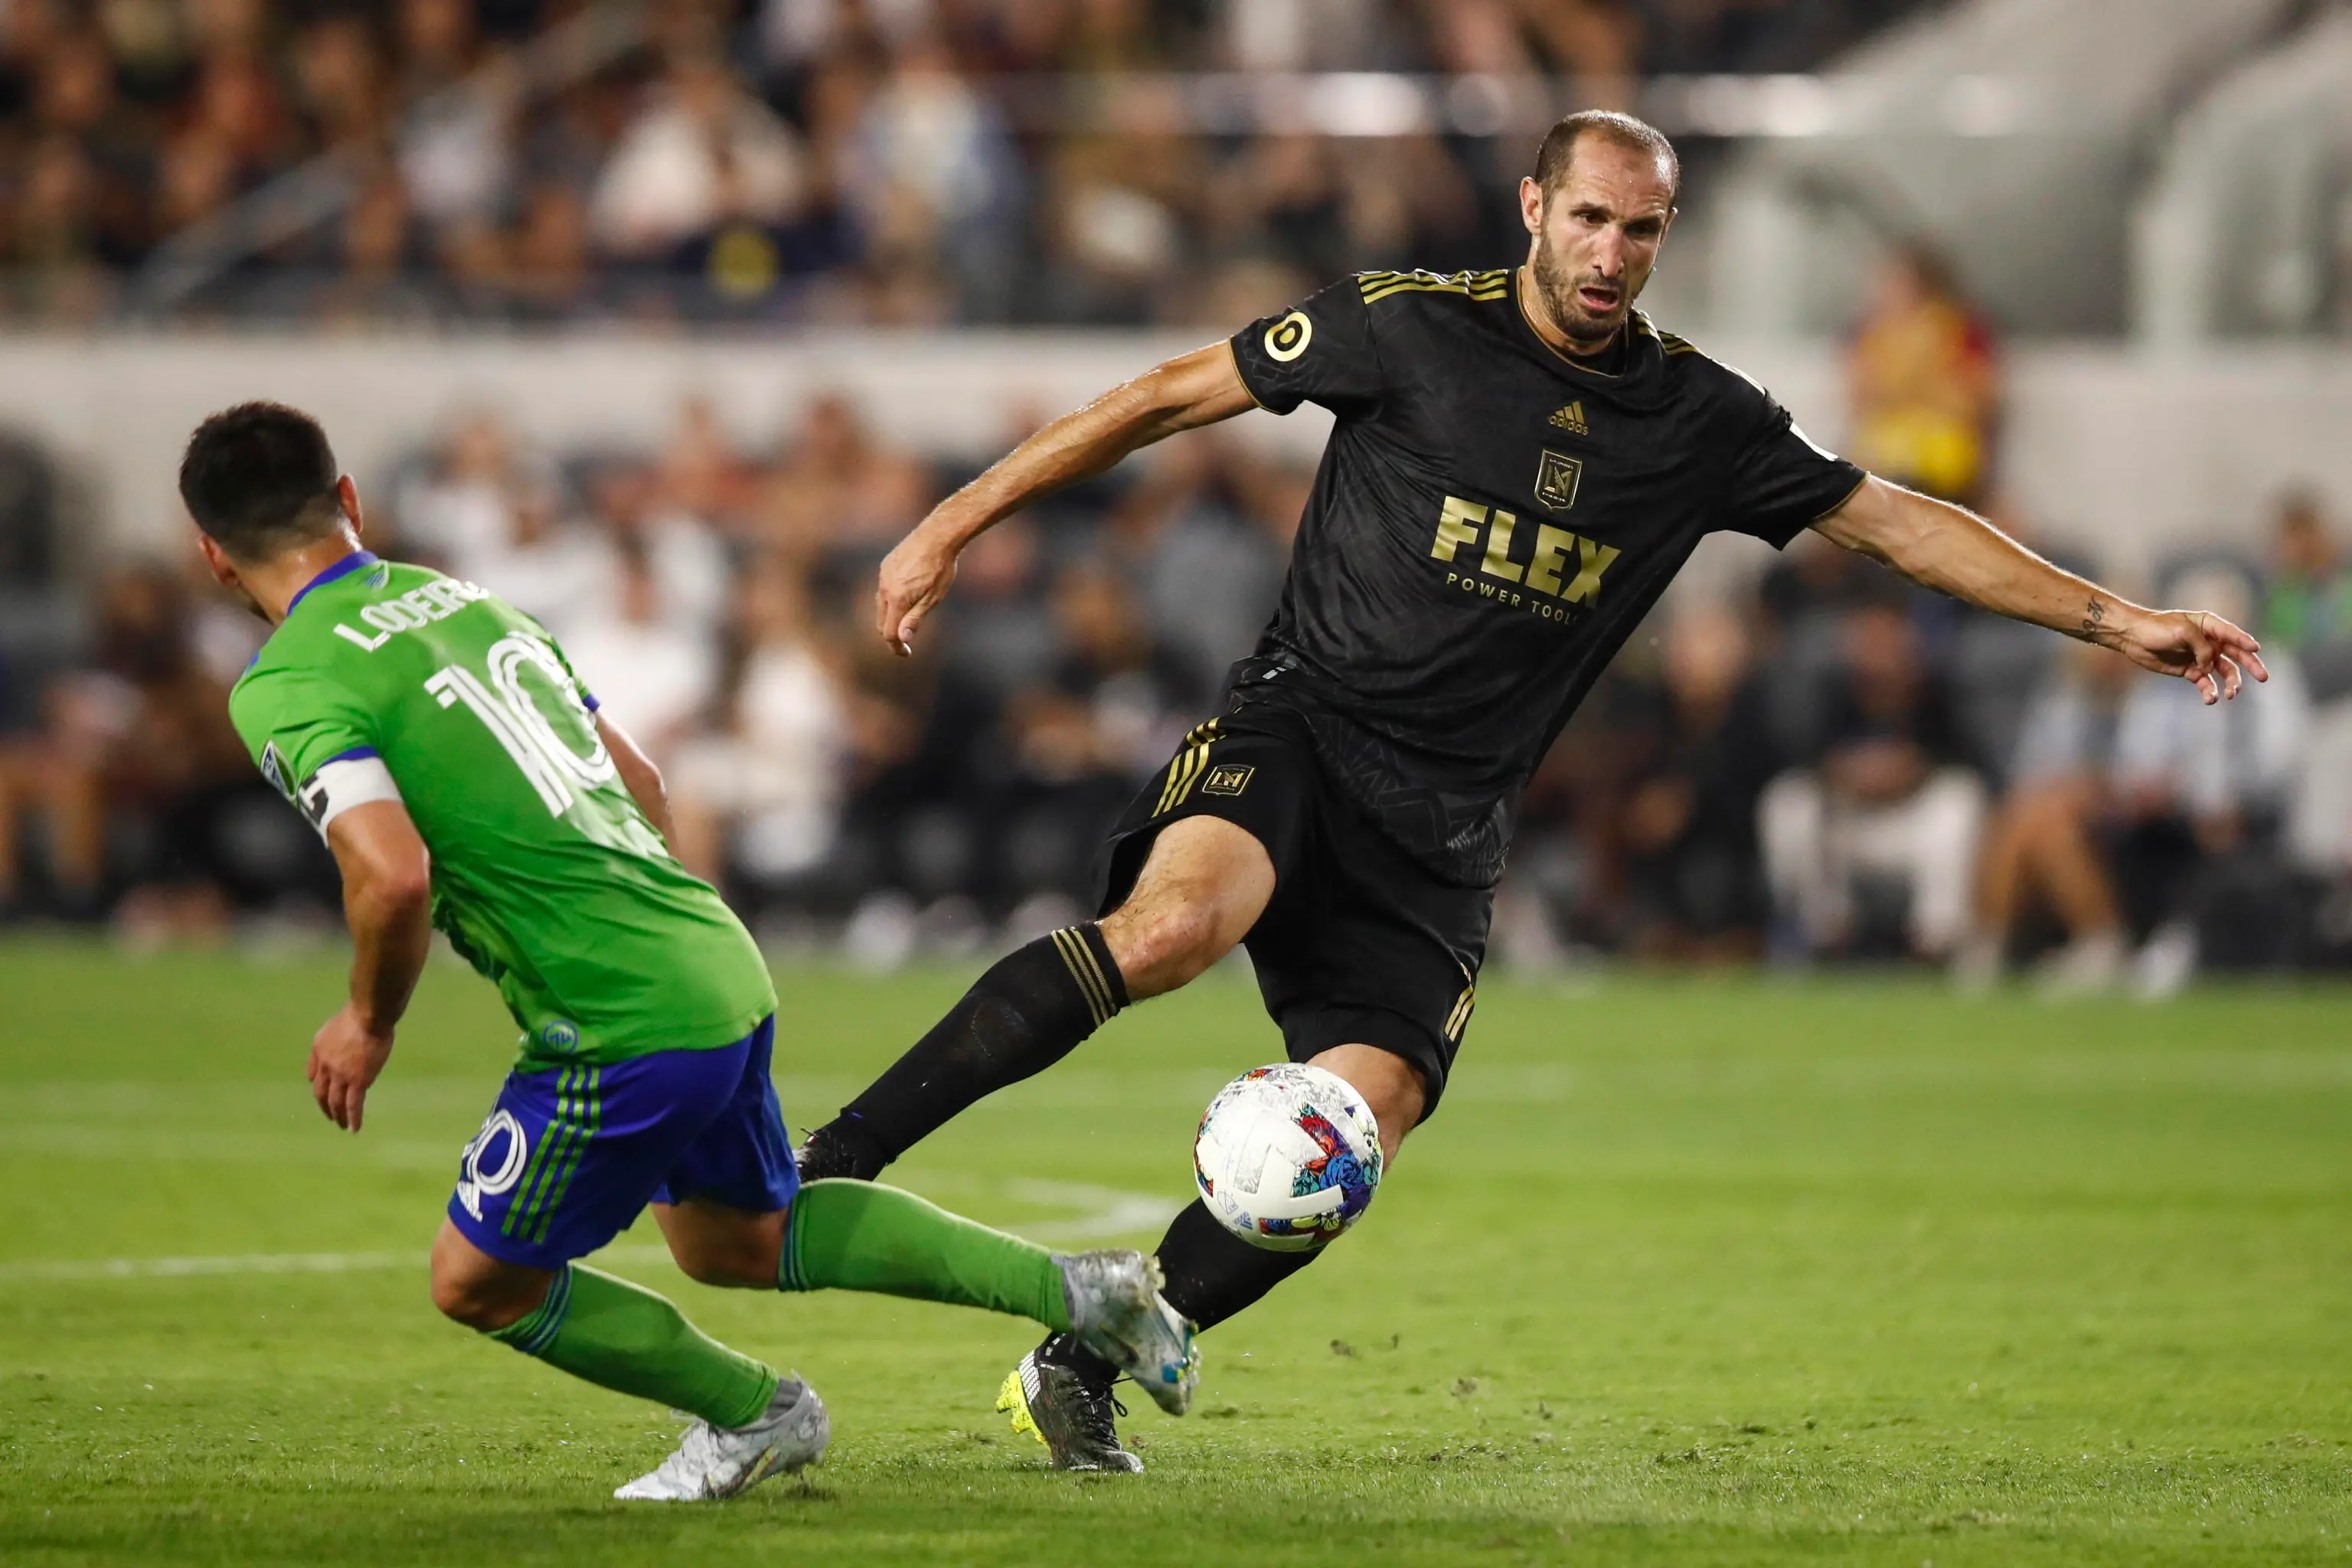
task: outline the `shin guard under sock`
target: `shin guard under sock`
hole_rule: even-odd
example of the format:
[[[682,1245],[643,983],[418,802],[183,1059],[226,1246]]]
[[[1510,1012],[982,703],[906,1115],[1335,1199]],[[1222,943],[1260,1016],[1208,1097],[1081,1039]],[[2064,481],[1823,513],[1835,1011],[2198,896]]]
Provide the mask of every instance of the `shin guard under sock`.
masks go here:
[[[792,1205],[778,1281],[783,1290],[845,1289],[977,1307],[1028,1318],[1059,1332],[1071,1327],[1061,1267],[1045,1247],[949,1213],[908,1192],[865,1182],[825,1179],[803,1187]]]
[[[1128,1004],[1125,984],[1097,924],[1092,922],[1051,932],[1008,955],[991,967],[940,1021],[831,1122],[810,1136],[802,1166],[804,1178],[851,1177],[867,1180],[931,1131],[984,1096],[1034,1075],[1056,1062]]]
[[[719,1426],[740,1426],[757,1419],[774,1395],[779,1381],[776,1372],[710,1339],[692,1325],[667,1298],[581,1264],[572,1264],[555,1276],[540,1305],[518,1322],[489,1332],[488,1337],[597,1385],[689,1412]]]

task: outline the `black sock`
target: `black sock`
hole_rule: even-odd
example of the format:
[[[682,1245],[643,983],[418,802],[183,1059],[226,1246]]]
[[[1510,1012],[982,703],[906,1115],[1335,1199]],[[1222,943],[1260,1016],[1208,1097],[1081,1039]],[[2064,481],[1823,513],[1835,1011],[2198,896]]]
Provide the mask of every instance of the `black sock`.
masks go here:
[[[1107,1389],[1120,1374],[1116,1366],[1083,1345],[1075,1334],[1057,1332],[1047,1335],[1035,1352],[1042,1361],[1072,1368],[1098,1388]]]
[[[1163,1293],[1170,1303],[1204,1331],[1242,1311],[1319,1256],[1322,1248],[1294,1252],[1276,1251],[1255,1247],[1229,1232],[1195,1199],[1174,1218],[1158,1248],[1158,1256],[1167,1280]]]
[[[1157,1250],[1166,1278],[1165,1299],[1203,1331],[1240,1312],[1319,1256],[1321,1249],[1282,1253],[1255,1247],[1228,1232],[1196,1199],[1173,1220]],[[1106,1387],[1118,1376],[1117,1369],[1066,1333],[1049,1336],[1039,1348],[1042,1357],[1074,1368]]]
[[[869,1180],[913,1144],[984,1096],[1032,1076],[1060,1059],[1128,1004],[1124,982],[1097,924],[1090,922],[1053,932],[1011,953],[990,968],[940,1022],[830,1123],[811,1135],[802,1163],[803,1177],[851,1176]]]

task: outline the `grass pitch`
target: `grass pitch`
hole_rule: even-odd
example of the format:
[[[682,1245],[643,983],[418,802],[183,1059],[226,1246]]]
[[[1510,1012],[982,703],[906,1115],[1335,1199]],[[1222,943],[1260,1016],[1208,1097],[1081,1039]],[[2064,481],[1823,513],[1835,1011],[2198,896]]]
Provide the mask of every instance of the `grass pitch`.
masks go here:
[[[0,1239],[0,1563],[2289,1563],[2345,1561],[2352,1544],[2352,993],[2219,990],[2158,1009],[1955,999],[1927,984],[1644,978],[1488,985],[1444,1112],[1411,1142],[1367,1226],[1255,1311],[1213,1335],[1197,1414],[1180,1424],[1131,1401],[1145,1476],[1058,1477],[989,1409],[998,1379],[1033,1336],[1010,1320],[864,1298],[733,1295],[688,1285],[648,1252],[650,1224],[624,1238],[611,1267],[668,1289],[711,1331],[812,1379],[836,1414],[827,1467],[725,1507],[623,1508],[606,1494],[667,1451],[672,1423],[440,1322],[426,1304],[421,1262],[465,1141],[490,1102],[512,1034],[487,985],[436,963],[357,1140],[318,1117],[299,1070],[310,1032],[340,999],[340,963],[0,947],[0,1178],[15,1199]],[[1118,1021],[1060,1068],[976,1109],[898,1170],[902,1184],[1042,1239],[1148,1241],[1189,1185],[1185,1140],[1215,1086],[1278,1049],[1246,983],[1223,973]],[[821,1120],[952,999],[958,975],[783,974],[779,1086],[795,1126]]]

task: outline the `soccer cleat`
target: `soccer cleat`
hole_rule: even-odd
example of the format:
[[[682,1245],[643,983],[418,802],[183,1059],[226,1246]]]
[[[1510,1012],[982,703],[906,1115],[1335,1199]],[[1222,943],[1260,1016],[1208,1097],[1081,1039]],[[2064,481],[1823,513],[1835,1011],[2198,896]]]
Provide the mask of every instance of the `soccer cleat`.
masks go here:
[[[1157,1258],[1124,1248],[1058,1257],[1075,1340],[1130,1377],[1170,1415],[1183,1415],[1197,1385],[1199,1361],[1192,1323],[1174,1310],[1159,1292],[1165,1281]]]
[[[1144,1468],[1140,1458],[1119,1445],[1113,1416],[1127,1414],[1111,1394],[1108,1383],[1090,1380],[1077,1369],[1046,1358],[1042,1346],[1027,1354],[1007,1377],[1000,1392],[995,1408],[1011,1415],[1013,1431],[1034,1436],[1049,1449],[1054,1469],[1087,1472],[1140,1472]]]
[[[614,1495],[619,1500],[665,1501],[714,1500],[735,1496],[776,1472],[792,1473],[822,1461],[830,1438],[829,1418],[821,1399],[796,1375],[782,1379],[766,1411],[754,1422],[736,1428],[719,1427],[699,1419],[688,1428],[678,1447],[656,1469],[618,1489]]]
[[[873,1180],[890,1162],[855,1122],[838,1120],[812,1131],[804,1142],[793,1152],[794,1163],[803,1183],[827,1179]]]

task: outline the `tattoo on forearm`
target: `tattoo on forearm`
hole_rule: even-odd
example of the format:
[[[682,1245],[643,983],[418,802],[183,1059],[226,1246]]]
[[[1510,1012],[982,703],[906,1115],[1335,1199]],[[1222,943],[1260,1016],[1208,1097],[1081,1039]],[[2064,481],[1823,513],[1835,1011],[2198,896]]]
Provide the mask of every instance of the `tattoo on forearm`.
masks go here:
[[[2094,597],[2088,601],[2085,617],[2082,623],[2080,635],[2085,640],[2091,640],[2100,628],[2105,616],[2106,610],[2103,602]]]

